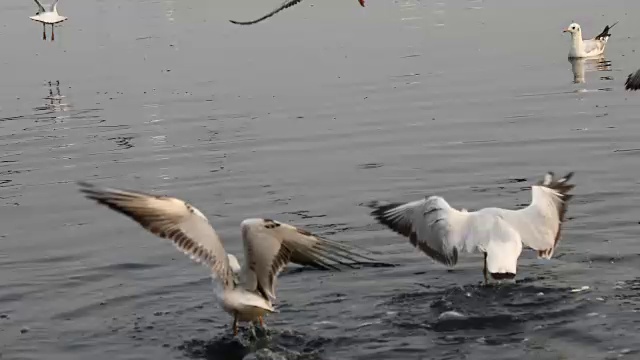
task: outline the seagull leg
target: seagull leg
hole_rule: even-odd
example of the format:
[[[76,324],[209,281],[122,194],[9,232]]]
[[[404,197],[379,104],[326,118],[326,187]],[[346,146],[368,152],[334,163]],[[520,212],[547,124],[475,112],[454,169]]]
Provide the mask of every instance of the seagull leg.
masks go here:
[[[46,25],[47,24],[43,23],[43,40],[46,40]]]
[[[233,330],[234,336],[237,336],[238,334],[238,323],[237,316],[238,315],[234,314],[234,318],[232,326]]]
[[[264,321],[262,316],[261,316],[257,319],[259,319],[259,322],[262,328],[262,330],[267,337],[269,336],[268,329]]]
[[[51,41],[54,41],[54,24],[51,25],[52,31]]]
[[[487,254],[485,251],[484,256],[484,266],[483,271],[485,286],[488,285],[488,276],[487,259]]]

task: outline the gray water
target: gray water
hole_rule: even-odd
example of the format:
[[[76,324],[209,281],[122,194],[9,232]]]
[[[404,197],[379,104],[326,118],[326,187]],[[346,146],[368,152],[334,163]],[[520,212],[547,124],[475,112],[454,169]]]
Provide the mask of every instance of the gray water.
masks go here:
[[[368,1],[364,10],[354,0],[305,1],[260,24],[242,28],[226,21],[255,19],[280,3],[250,0],[60,1],[59,10],[70,19],[56,29],[56,42],[41,41],[42,26],[28,19],[36,10],[31,0],[0,1],[0,80],[0,359],[148,359],[187,358],[238,359],[262,346],[295,359],[607,359],[640,357],[640,269],[639,220],[640,95],[622,90],[627,74],[640,67],[638,1],[412,1]],[[84,199],[77,191],[77,180],[168,194],[188,200],[208,216],[230,251],[240,255],[239,224],[246,217],[268,217],[298,225],[322,235],[371,250],[376,258],[399,265],[392,268],[366,268],[332,273],[309,270],[290,271],[280,278],[277,305],[281,312],[266,318],[272,339],[249,345],[229,336],[231,318],[215,306],[208,272],[128,219]],[[433,194],[444,195],[454,206],[475,209],[486,206],[517,207],[529,202],[528,186],[549,170],[561,173],[575,170],[576,196],[571,202],[562,241],[552,261],[540,261],[529,251],[521,257],[517,284],[494,289],[481,287],[481,256],[465,256],[453,271],[432,262],[403,238],[374,223],[363,203],[373,200],[407,201]],[[566,58],[570,37],[560,31],[575,19],[590,37],[618,19],[602,63],[571,64]],[[462,313],[465,319],[437,320],[449,309]]]

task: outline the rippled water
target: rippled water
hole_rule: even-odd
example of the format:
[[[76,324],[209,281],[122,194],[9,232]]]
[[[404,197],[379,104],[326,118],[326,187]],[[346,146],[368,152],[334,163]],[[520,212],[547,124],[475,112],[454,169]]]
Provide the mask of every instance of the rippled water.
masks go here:
[[[640,357],[640,276],[639,213],[640,97],[622,90],[626,75],[640,67],[638,1],[490,1],[369,1],[363,10],[354,1],[308,0],[261,24],[242,28],[226,20],[255,18],[277,4],[251,0],[61,1],[58,9],[70,19],[56,30],[56,42],[41,41],[41,27],[27,18],[36,12],[31,1],[3,0],[0,67],[0,357],[4,359],[113,359],[186,358],[238,359],[264,346],[290,359],[599,359]],[[287,272],[279,281],[278,313],[267,318],[271,338],[252,343],[230,338],[230,317],[215,307],[208,272],[125,218],[85,200],[77,191],[77,180],[165,193],[187,199],[209,216],[230,251],[240,254],[239,223],[245,217],[263,216],[289,222],[330,237],[370,249],[379,258],[399,265],[392,268],[366,268],[335,273],[307,270]],[[487,206],[517,207],[529,201],[527,185],[547,171],[576,171],[576,196],[570,206],[564,238],[552,261],[538,261],[530,251],[523,254],[516,284],[495,288],[481,288],[481,256],[465,257],[454,271],[433,263],[402,238],[375,224],[362,204],[372,200],[408,200],[439,193],[456,206],[471,209]],[[590,36],[619,19],[602,62],[568,63],[568,36],[560,31],[575,19]]]

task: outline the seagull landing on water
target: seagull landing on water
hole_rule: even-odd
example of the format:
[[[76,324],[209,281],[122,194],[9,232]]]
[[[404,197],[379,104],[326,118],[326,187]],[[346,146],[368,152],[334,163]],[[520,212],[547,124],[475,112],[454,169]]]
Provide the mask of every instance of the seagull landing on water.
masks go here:
[[[67,17],[59,15],[57,8],[57,4],[59,0],[55,0],[48,11],[44,8],[38,0],[34,0],[38,7],[38,11],[35,16],[31,16],[30,19],[43,23],[43,40],[46,40],[46,25],[50,23],[52,31],[51,37],[51,41],[54,41],[54,28],[55,24],[65,21]]]
[[[563,33],[568,31],[571,35],[571,46],[569,54],[569,58],[582,58],[596,56],[603,54],[607,42],[610,36],[609,30],[615,26],[619,22],[617,22],[610,26],[608,24],[601,33],[592,39],[584,40],[583,41],[581,28],[579,24],[575,23],[570,24],[568,28],[564,29]]]
[[[179,199],[166,196],[146,194],[141,192],[97,187],[91,184],[80,182],[80,187],[85,196],[103,205],[132,219],[153,234],[172,241],[175,246],[193,260],[206,266],[210,269],[214,285],[214,292],[217,301],[225,311],[233,316],[233,331],[236,336],[238,322],[259,322],[264,327],[263,316],[268,313],[275,312],[272,302],[275,298],[276,278],[289,262],[321,268],[338,270],[337,265],[351,266],[361,259],[373,260],[356,253],[348,246],[316,236],[302,229],[273,220],[257,218],[242,220],[241,229],[245,259],[244,268],[240,266],[235,256],[227,254],[220,239],[207,219],[198,209]]]
[[[281,11],[293,6],[301,2],[303,0],[285,0],[281,5],[273,10],[267,14],[257,19],[250,21],[240,21],[230,20],[230,22],[235,24],[242,25],[250,25],[258,23],[264,20],[273,16]],[[364,7],[365,5],[365,0],[358,0],[361,6]]]
[[[568,194],[575,185],[567,183],[573,174],[572,172],[561,178],[554,178],[554,173],[548,172],[539,184],[531,186],[532,198],[530,205],[523,209],[515,210],[496,208],[485,208],[474,212],[460,211],[453,208],[440,196],[431,196],[424,199],[407,203],[382,204],[375,202],[369,206],[375,209],[371,214],[379,222],[394,231],[409,238],[411,244],[436,261],[452,267],[457,263],[459,251],[484,252],[484,275],[485,285],[489,280],[489,275],[495,280],[511,279],[515,277],[518,258],[524,245],[538,251],[538,258],[550,259],[560,239],[561,228],[567,208],[567,201],[573,196]]]

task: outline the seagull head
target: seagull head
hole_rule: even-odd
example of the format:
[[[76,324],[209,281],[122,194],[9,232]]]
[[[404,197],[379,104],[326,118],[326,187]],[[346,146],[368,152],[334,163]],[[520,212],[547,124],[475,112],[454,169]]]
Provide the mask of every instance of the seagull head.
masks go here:
[[[563,34],[564,32],[568,32],[572,34],[572,36],[576,34],[580,34],[581,32],[581,30],[580,25],[576,23],[571,23],[567,28],[563,30]]]

